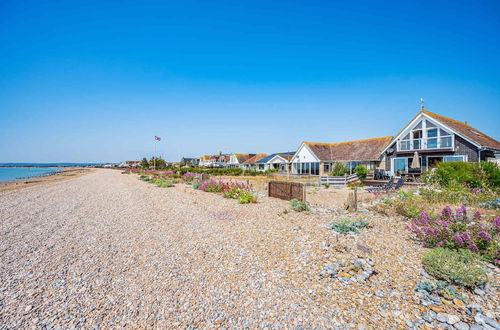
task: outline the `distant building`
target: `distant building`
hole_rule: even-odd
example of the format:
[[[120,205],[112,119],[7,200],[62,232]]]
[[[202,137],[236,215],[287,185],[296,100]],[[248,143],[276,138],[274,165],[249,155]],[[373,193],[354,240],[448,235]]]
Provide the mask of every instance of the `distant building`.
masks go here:
[[[181,166],[186,166],[190,165],[197,166],[200,164],[200,158],[193,158],[183,157],[180,162]]]
[[[268,156],[268,154],[263,153],[259,153],[247,159],[247,160],[240,164],[240,168],[247,170],[256,170],[257,166],[256,163],[260,160]]]
[[[140,161],[134,160],[128,160],[119,164],[119,167],[124,167],[131,168],[140,167]]]
[[[246,161],[252,157],[256,155],[257,154],[244,154],[238,153],[240,154],[231,154],[229,160],[226,165],[226,167],[231,168],[238,168]]]
[[[288,165],[293,156],[296,152],[283,152],[281,153],[275,153],[263,158],[259,160],[255,163],[257,171],[276,170],[281,171],[289,171]]]

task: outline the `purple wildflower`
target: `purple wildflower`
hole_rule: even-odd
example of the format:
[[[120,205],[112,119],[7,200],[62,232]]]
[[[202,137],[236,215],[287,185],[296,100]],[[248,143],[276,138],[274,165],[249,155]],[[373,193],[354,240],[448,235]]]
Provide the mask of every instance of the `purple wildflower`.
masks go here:
[[[475,243],[471,242],[470,241],[469,246],[470,251],[475,252],[473,253],[478,253],[479,251],[479,250]]]

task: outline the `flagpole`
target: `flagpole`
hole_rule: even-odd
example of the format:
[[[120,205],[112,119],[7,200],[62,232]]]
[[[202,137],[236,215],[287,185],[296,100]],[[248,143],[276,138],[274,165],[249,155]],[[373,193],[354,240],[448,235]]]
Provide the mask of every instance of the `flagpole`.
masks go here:
[[[155,166],[156,162],[156,137],[155,135],[154,144],[154,154],[153,158],[154,162],[153,170],[157,169],[156,168],[156,164]]]

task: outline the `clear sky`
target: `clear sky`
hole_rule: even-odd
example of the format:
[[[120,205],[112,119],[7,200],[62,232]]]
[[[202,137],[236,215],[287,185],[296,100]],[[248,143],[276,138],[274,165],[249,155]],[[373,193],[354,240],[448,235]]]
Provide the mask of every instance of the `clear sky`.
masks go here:
[[[11,1],[1,0],[0,5],[0,162],[101,162],[134,159],[153,155],[154,135],[162,136],[157,152],[168,160],[219,152],[268,153],[295,150],[302,141],[335,142],[396,134],[419,110],[418,99],[423,96],[428,110],[463,121],[496,138],[500,138],[500,4],[498,0],[461,1],[233,1]]]

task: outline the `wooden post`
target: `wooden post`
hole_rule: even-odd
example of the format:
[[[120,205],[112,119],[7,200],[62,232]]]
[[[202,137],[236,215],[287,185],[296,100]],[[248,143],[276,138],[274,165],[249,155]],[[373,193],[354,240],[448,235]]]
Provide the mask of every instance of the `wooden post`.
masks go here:
[[[350,191],[345,205],[346,210],[350,212],[356,212],[357,210],[357,188],[356,188],[352,191]]]

